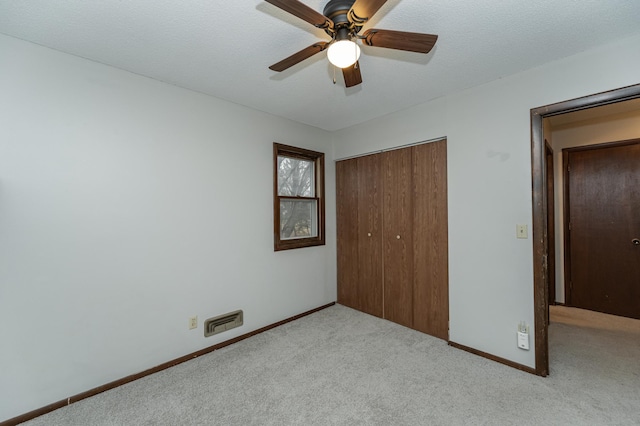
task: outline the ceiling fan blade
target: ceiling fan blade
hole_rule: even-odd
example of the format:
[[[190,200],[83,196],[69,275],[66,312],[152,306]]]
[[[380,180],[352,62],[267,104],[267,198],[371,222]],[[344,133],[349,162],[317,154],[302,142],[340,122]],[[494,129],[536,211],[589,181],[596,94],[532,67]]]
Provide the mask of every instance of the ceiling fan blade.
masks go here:
[[[343,75],[345,82],[346,87],[350,87],[358,85],[362,83],[362,79],[360,70],[360,66],[357,61],[355,64],[349,67],[342,69]]]
[[[319,28],[328,28],[333,29],[333,22],[322,14],[309,7],[297,0],[264,0],[267,2],[293,15],[306,21]]]
[[[371,19],[374,14],[385,4],[387,0],[356,0],[352,6],[350,10],[349,15],[353,21],[359,23],[363,23]]]
[[[269,69],[279,72],[283,71],[296,64],[326,49],[330,43],[326,42],[318,42],[298,52],[275,64],[270,66]]]
[[[438,36],[429,34],[407,32],[378,29],[369,29],[363,35],[365,44],[372,46],[423,53],[429,53],[436,43]]]

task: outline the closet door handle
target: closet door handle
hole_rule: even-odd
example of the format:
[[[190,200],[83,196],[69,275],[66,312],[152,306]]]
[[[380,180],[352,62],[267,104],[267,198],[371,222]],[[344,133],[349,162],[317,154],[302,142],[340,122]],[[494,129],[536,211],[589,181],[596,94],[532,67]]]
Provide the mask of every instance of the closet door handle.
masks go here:
[[[400,240],[402,238],[400,237],[402,236],[398,235],[397,234],[396,239]]]
[[[638,245],[640,245],[640,239],[636,238],[634,238],[633,240],[632,238],[632,243],[637,246]]]
[[[369,237],[373,236],[372,235],[370,232],[366,235]]]

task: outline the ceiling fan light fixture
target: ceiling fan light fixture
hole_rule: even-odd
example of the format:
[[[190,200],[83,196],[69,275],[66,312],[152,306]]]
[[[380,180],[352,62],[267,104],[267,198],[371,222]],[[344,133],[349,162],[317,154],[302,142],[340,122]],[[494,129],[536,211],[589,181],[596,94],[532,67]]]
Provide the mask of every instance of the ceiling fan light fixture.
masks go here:
[[[361,51],[359,46],[354,42],[350,40],[339,40],[330,45],[327,51],[328,60],[335,66],[339,68],[348,68],[357,62],[360,56]]]

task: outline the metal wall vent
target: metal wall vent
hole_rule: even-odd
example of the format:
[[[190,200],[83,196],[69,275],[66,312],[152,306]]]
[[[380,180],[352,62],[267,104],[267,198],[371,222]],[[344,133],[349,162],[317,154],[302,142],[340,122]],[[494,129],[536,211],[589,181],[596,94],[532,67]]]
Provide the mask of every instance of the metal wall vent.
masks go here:
[[[237,311],[233,312],[205,320],[204,325],[204,336],[209,337],[240,326],[243,325],[243,313],[242,309]]]

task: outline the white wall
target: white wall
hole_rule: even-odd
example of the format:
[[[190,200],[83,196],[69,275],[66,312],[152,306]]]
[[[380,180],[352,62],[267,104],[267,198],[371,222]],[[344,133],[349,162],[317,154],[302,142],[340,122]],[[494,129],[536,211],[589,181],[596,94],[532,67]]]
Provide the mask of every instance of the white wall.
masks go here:
[[[516,332],[519,321],[523,320],[531,325],[531,345],[533,349],[533,262],[532,239],[516,240],[516,224],[528,224],[530,237],[532,219],[530,109],[549,104],[629,85],[640,83],[637,71],[640,66],[640,35],[511,76],[344,130],[336,132],[334,152],[337,159],[443,136],[448,138],[450,340],[531,367],[535,366],[534,351],[523,351],[516,347]]]
[[[0,37],[0,421],[10,418],[336,300],[334,173],[330,142],[330,133],[8,37]],[[327,152],[327,246],[274,253],[273,249],[272,145],[274,141]],[[244,309],[245,326],[207,339],[203,338],[202,320],[237,309]],[[188,317],[198,315],[199,329],[188,331]]]
[[[619,114],[610,115],[587,121],[573,123],[556,127],[551,132],[551,144],[554,151],[554,209],[556,253],[555,259],[556,265],[556,302],[565,303],[564,275],[564,189],[563,156],[562,150],[566,148],[591,145],[640,138],[640,109]]]

